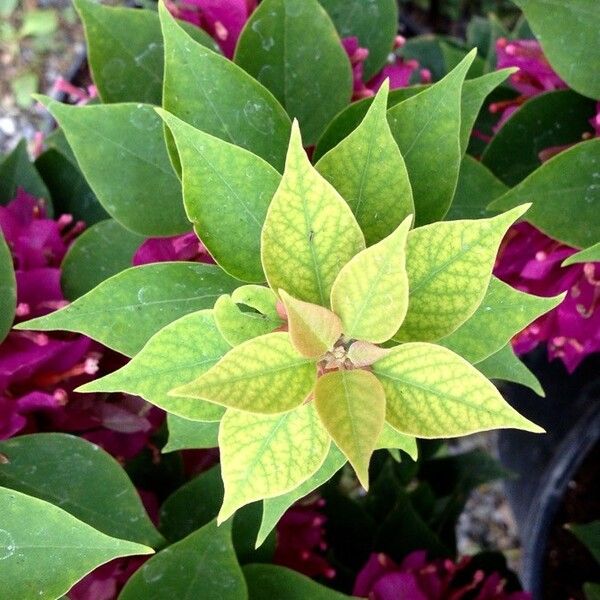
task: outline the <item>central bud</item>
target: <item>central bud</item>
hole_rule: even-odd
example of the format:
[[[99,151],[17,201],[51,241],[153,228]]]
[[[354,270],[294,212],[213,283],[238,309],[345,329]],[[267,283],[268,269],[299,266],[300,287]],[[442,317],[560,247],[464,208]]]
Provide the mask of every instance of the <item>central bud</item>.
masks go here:
[[[354,368],[355,366],[349,356],[348,351],[353,341],[341,336],[334,346],[333,349],[323,354],[318,363],[319,371],[321,373],[337,370],[350,369]]]

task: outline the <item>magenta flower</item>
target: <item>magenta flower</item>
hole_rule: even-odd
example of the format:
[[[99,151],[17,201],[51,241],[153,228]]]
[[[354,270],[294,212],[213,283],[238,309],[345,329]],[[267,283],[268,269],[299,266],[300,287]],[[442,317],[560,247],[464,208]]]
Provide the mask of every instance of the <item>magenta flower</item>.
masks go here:
[[[143,242],[136,252],[133,258],[133,265],[136,266],[157,262],[180,261],[193,261],[214,264],[214,261],[202,243],[198,238],[194,232],[181,235],[163,238],[151,238]]]
[[[496,573],[488,575],[478,569],[465,584],[464,575],[471,561],[469,557],[462,558],[456,563],[447,559],[428,561],[426,551],[416,551],[407,556],[399,565],[383,554],[371,554],[370,558],[358,575],[354,585],[353,595],[374,600],[460,600],[466,598],[477,600],[531,600],[531,596],[524,592],[506,592],[504,580]]]
[[[557,307],[537,320],[513,339],[514,350],[519,354],[527,353],[540,343],[547,343],[550,359],[560,358],[571,373],[588,354],[600,351],[600,263],[576,264],[563,268],[560,264],[577,250],[550,238],[528,223],[519,223],[510,229],[501,247],[494,272],[498,277],[519,290],[541,296],[553,296],[567,290],[566,299]]]
[[[200,27],[212,36],[219,45],[227,57],[232,58],[240,34],[243,27],[256,6],[256,0],[229,0],[225,2],[221,0],[172,0],[166,3],[170,11],[174,16]]]

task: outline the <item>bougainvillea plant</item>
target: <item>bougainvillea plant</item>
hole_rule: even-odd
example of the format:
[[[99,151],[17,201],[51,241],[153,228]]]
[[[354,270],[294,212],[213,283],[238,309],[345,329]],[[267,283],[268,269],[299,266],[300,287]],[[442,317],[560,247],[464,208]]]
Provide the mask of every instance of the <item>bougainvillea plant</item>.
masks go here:
[[[261,546],[288,508],[327,481],[348,461],[363,487],[368,488],[370,459],[377,448],[417,458],[417,438],[443,438],[503,427],[542,431],[506,403],[488,378],[519,381],[540,390],[535,379],[514,356],[509,343],[514,334],[557,305],[563,297],[542,298],[514,289],[491,275],[498,249],[510,225],[524,217],[564,231],[579,249],[595,243],[594,232],[573,232],[556,211],[541,211],[538,200],[552,185],[562,190],[554,158],[512,190],[500,188],[481,164],[466,156],[469,136],[485,98],[515,70],[477,74],[474,52],[465,52],[437,83],[394,90],[379,75],[396,43],[396,2],[374,1],[361,30],[335,0],[263,0],[243,28],[203,14],[216,40],[177,18],[177,5],[159,5],[159,11],[106,8],[85,0],[76,0],[87,36],[90,66],[100,101],[86,106],[71,106],[40,97],[61,128],[54,142],[77,167],[110,220],[97,224],[76,241],[63,264],[71,305],[18,326],[19,330],[78,332],[130,358],[125,366],[78,389],[100,395],[118,392],[139,396],[168,413],[168,451],[219,446],[221,467],[209,472],[222,490],[202,502],[193,479],[163,503],[159,533],[119,463],[85,440],[53,433],[24,436],[3,442],[0,451],[1,587],[10,585],[16,599],[58,598],[87,572],[113,558],[156,553],[131,577],[119,597],[124,600],[192,595],[208,598],[345,597],[274,565],[239,565],[258,561],[254,546]],[[0,247],[1,282],[8,290],[3,331],[9,330],[15,309],[15,283],[9,250]],[[582,164],[576,176],[588,185],[598,153],[593,141],[580,144],[563,155]],[[221,512],[190,531],[172,515],[199,510],[217,499]],[[377,95],[349,104],[357,89],[358,64]],[[260,524],[240,543],[239,531],[247,509],[261,511]],[[499,196],[503,213],[482,215],[480,209]],[[52,466],[52,477],[44,477],[40,455]],[[187,260],[155,263],[157,255]],[[344,49],[341,37],[358,39]],[[250,13],[255,3],[239,2]]]

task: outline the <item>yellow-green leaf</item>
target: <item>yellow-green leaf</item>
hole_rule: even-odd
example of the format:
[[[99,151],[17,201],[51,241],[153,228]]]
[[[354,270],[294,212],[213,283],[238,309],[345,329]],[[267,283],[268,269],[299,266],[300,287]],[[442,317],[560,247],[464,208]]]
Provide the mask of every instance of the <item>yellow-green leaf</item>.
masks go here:
[[[262,258],[263,268],[271,288],[275,290],[284,289],[295,298],[327,307],[332,284],[343,265],[365,247],[363,235],[348,205],[332,186],[312,167],[303,148],[298,125],[294,122],[283,178],[269,208],[262,233]]]
[[[386,117],[389,83],[387,79],[379,91],[362,122],[354,131],[320,159],[315,168],[335,187],[350,206],[365,236],[367,245],[372,245],[386,237],[409,215],[414,213],[411,187],[405,164],[397,144],[392,135]]]
[[[233,346],[238,345],[246,341],[274,331],[282,324],[282,320],[275,313],[275,318],[255,311],[242,311],[239,305],[228,295],[223,295],[216,302],[214,308],[214,314],[216,323],[219,330],[227,342]]]
[[[600,242],[599,242],[575,254],[570,256],[562,262],[563,267],[575,264],[589,262],[600,262]]]
[[[398,341],[434,341],[454,331],[473,314],[482,301],[488,286],[499,245],[510,225],[527,210],[529,205],[524,205],[492,218],[434,223],[411,231],[408,236],[406,264],[409,282],[409,306],[406,318],[394,339]]]
[[[341,370],[327,373],[318,379],[315,389],[315,405],[320,418],[335,443],[346,456],[355,470],[359,480],[365,489],[368,489],[368,471],[370,459],[383,428],[386,414],[386,398],[382,386],[373,374],[364,370]]]
[[[407,217],[393,233],[383,240],[356,255],[341,270],[333,285],[331,293],[331,305],[334,311],[342,320],[344,333],[347,337],[379,343],[389,340],[401,325],[407,312],[409,292],[406,268],[406,249],[407,237],[412,217]]]
[[[403,433],[423,438],[438,438],[453,437],[491,429],[514,428],[539,433],[542,429],[522,416],[505,401],[493,384],[476,369],[462,358],[446,348],[428,343],[408,343],[396,347],[384,358],[373,365],[373,371],[384,388],[387,402],[386,418],[393,428]]]
[[[204,375],[188,384],[173,390],[171,394],[187,397],[205,399],[224,406],[255,413],[274,414],[291,410],[301,405],[313,388],[316,380],[316,366],[314,362],[300,355],[293,346],[287,332],[278,332],[261,336],[247,341],[235,347]]]
[[[94,380],[80,387],[79,392],[124,392],[141,396],[149,402],[171,413],[188,419],[200,421],[218,421],[224,413],[224,407],[196,398],[169,396],[170,390],[200,376],[207,371],[229,351],[230,346],[220,333],[215,323],[212,310],[203,310],[185,316],[169,324],[153,336],[144,347],[127,365],[99,379]]]
[[[376,444],[376,449],[399,449],[405,452],[415,461],[418,459],[418,448],[416,438],[413,436],[407,435],[396,430],[390,423],[386,421]]]
[[[225,489],[224,501],[219,516],[219,522],[226,520],[239,508],[253,501],[281,495],[294,489],[316,472],[324,461],[330,447],[330,437],[318,418],[312,402],[280,415],[260,415],[229,409],[223,417],[219,434],[222,473]]]
[[[557,306],[564,299],[564,294],[549,298],[530,295],[517,290],[496,278],[492,277],[484,299],[473,315],[451,334],[439,340],[439,344],[452,350],[474,365],[498,351],[509,342],[512,337],[540,316]]]
[[[314,304],[295,299],[284,291],[280,290],[280,294],[287,312],[288,322],[288,329],[291,341],[295,348],[303,355],[310,358],[318,358],[331,349],[342,333],[342,325],[339,317],[327,308]]]

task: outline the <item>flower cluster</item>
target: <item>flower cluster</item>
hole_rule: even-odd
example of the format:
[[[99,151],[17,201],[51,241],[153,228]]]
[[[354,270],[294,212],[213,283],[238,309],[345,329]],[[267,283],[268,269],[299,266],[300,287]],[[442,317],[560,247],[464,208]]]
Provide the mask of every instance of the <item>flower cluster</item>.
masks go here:
[[[476,600],[531,600],[530,594],[523,592],[509,592],[505,591],[506,583],[498,573],[487,574],[478,569],[470,575],[469,570],[471,560],[468,556],[456,562],[442,559],[428,561],[426,551],[417,551],[407,555],[399,565],[383,554],[372,554],[366,564],[357,576],[353,592],[354,596],[365,597],[371,600],[399,600],[405,598],[413,600],[458,600],[469,598]]]

